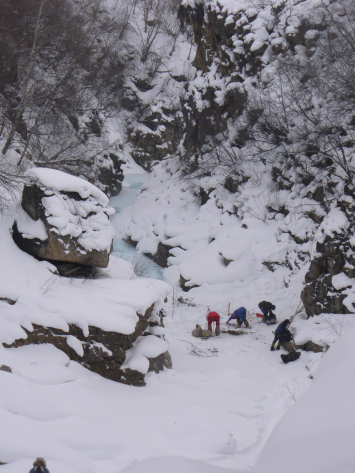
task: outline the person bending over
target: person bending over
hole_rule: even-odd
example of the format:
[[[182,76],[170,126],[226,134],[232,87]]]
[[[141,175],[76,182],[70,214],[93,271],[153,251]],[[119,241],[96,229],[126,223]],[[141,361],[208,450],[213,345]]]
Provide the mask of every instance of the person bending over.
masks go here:
[[[246,318],[247,311],[244,307],[240,307],[236,311],[235,310],[229,318],[227,322],[227,325],[230,321],[231,320],[236,319],[238,326],[241,327],[244,322],[245,327],[249,327],[249,324]]]
[[[276,315],[272,312],[277,308],[271,302],[265,301],[261,301],[258,305],[259,308],[263,314],[263,316],[262,321],[266,323],[267,324],[272,323],[276,321]]]
[[[276,348],[276,351],[280,349],[281,345],[288,344],[292,339],[292,335],[290,331],[288,330],[287,326],[289,325],[290,321],[291,320],[287,319],[280,323],[275,331],[275,336],[270,349],[272,351],[274,351],[276,342],[278,342],[278,344]],[[286,348],[288,352],[289,350],[290,352],[289,348]],[[291,350],[291,351],[295,351],[295,349]]]
[[[208,330],[212,332],[212,324],[214,323],[216,324],[215,329],[215,335],[219,335],[220,333],[220,315],[216,312],[209,312],[206,317],[206,319],[208,323]]]

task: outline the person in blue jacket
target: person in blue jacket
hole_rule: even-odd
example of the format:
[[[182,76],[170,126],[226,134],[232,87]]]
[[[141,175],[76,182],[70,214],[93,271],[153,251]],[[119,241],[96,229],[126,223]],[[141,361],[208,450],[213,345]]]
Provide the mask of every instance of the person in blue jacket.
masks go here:
[[[33,463],[33,467],[30,471],[29,473],[50,473],[48,469],[47,468],[46,462],[43,457],[38,457]]]
[[[273,351],[275,350],[275,343],[278,342],[278,344],[276,348],[276,351],[280,349],[281,345],[292,340],[292,336],[291,332],[287,328],[290,323],[290,319],[286,319],[281,323],[279,324],[275,331],[275,336],[271,346],[270,350]]]
[[[227,325],[232,319],[236,319],[238,326],[241,327],[244,322],[245,327],[249,327],[249,324],[246,318],[247,310],[243,307],[241,307],[234,311],[230,317],[227,322]]]

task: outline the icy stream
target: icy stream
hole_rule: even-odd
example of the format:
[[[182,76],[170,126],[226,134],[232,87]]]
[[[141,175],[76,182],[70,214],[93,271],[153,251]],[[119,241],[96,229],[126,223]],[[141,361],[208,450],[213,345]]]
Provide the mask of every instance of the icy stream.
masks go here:
[[[136,248],[122,239],[114,239],[113,244],[113,254],[130,262],[134,267],[138,265],[142,274],[139,275],[150,278],[164,280],[163,275],[163,269],[148,257],[138,252]],[[148,178],[148,174],[130,174],[125,176],[124,182],[124,186],[118,195],[110,199],[110,204],[116,211],[112,218],[124,209],[132,204],[141,191],[141,187]],[[126,188],[125,184],[130,184]]]

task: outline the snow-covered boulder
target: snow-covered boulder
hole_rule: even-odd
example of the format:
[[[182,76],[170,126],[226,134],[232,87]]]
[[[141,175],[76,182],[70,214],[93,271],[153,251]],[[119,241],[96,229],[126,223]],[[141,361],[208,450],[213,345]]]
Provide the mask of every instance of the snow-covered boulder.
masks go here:
[[[124,320],[118,315],[116,320],[122,319],[118,322],[117,331],[104,329],[98,326],[89,325],[86,329],[82,323],[70,323],[65,327],[57,328],[34,324],[32,330],[23,328],[23,337],[15,339],[12,343],[3,343],[4,348],[16,348],[29,345],[53,345],[67,355],[69,359],[75,361],[91,371],[111,380],[134,386],[145,386],[145,374],[149,371],[158,372],[172,367],[171,357],[168,351],[168,344],[155,335],[141,336],[148,326],[148,320],[152,313],[154,305],[152,305],[142,314],[129,310],[129,320]],[[135,348],[131,348],[135,342]]]
[[[26,213],[15,221],[13,232],[14,240],[21,249],[38,258],[104,268],[107,267],[112,248],[113,230],[108,217],[115,211],[109,206],[108,197],[95,186],[82,179],[57,170],[42,168],[33,168],[26,172],[26,177],[30,179],[24,188],[22,198],[22,207]]]

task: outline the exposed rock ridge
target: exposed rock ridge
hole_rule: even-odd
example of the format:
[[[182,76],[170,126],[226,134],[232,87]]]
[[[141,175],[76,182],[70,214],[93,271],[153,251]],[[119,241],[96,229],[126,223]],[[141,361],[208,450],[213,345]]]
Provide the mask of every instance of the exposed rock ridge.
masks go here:
[[[153,307],[149,307],[143,316],[138,314],[139,319],[135,331],[129,335],[106,331],[94,326],[89,326],[89,333],[86,337],[81,328],[74,324],[70,324],[67,332],[51,327],[45,327],[33,324],[33,331],[25,330],[27,338],[16,339],[12,344],[3,344],[5,348],[14,348],[31,344],[45,344],[49,343],[65,353],[72,360],[77,362],[86,368],[108,379],[126,384],[137,386],[145,386],[145,374],[137,370],[122,367],[126,358],[126,351],[132,348],[134,342],[145,332],[149,325],[148,320],[152,313]],[[164,352],[156,357],[149,359],[149,371],[158,371],[172,366],[171,358],[168,352]],[[70,337],[74,337],[79,348],[75,350],[70,342]]]

